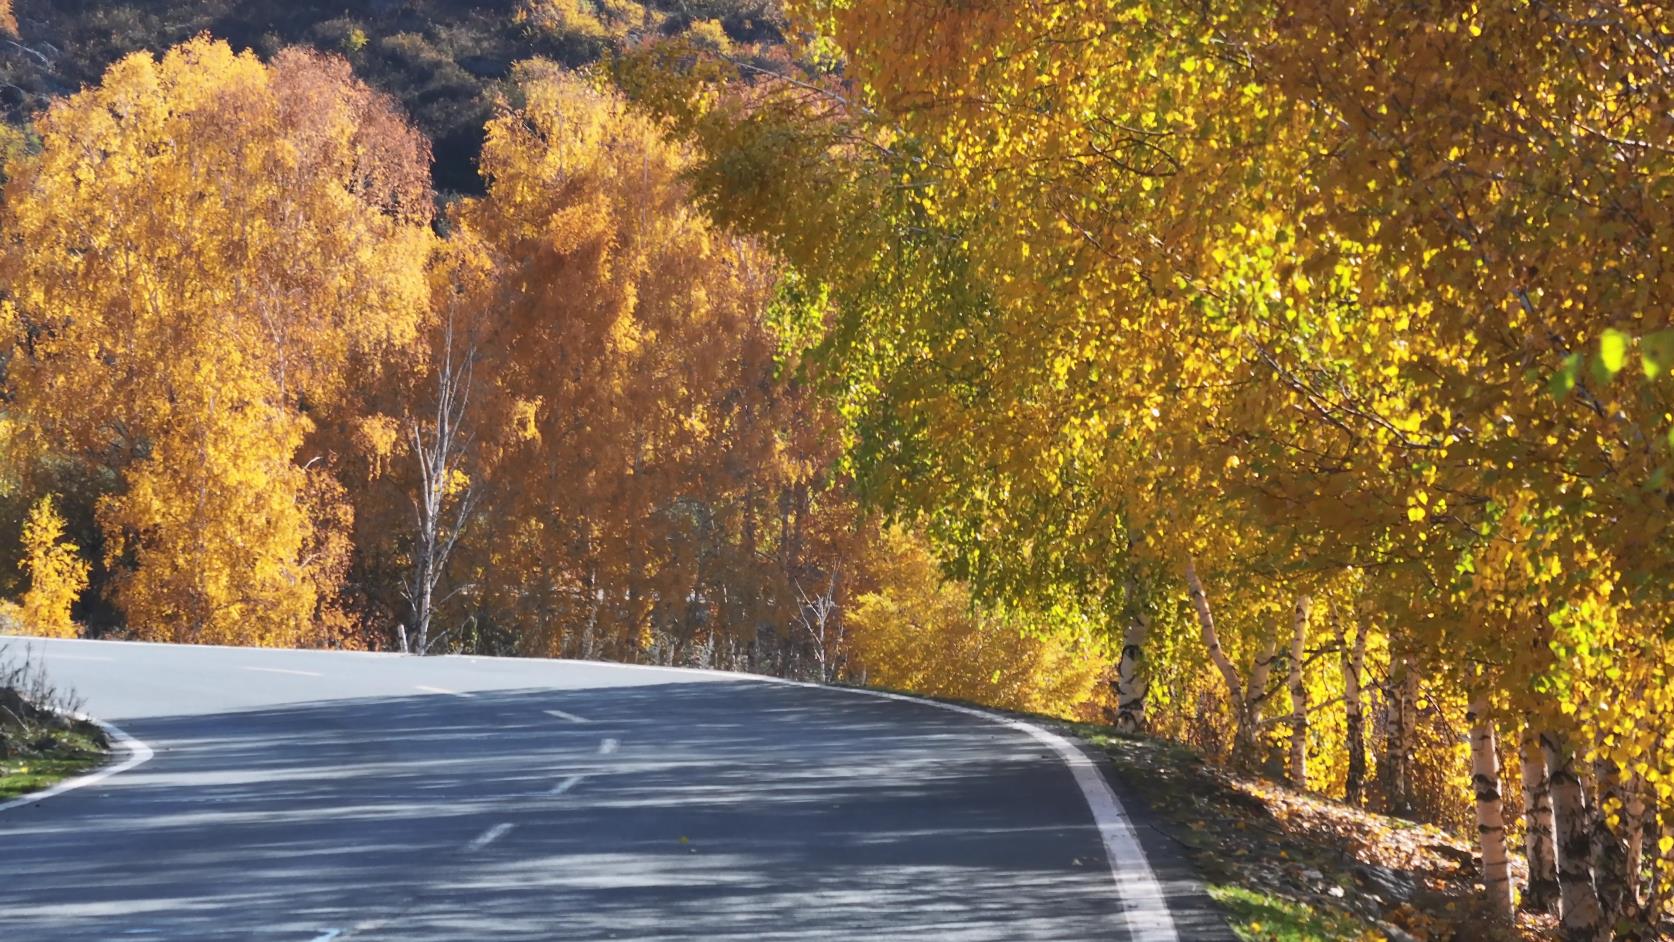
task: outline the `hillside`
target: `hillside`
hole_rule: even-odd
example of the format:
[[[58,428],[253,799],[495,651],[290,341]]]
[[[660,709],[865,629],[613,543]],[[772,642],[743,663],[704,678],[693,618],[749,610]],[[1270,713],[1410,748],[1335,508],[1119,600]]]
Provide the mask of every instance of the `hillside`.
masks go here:
[[[54,98],[96,81],[113,61],[136,50],[160,50],[205,31],[268,56],[285,45],[306,44],[347,56],[360,76],[398,99],[433,143],[435,185],[441,191],[478,192],[482,188],[475,169],[484,124],[492,114],[512,62],[539,55],[576,68],[598,60],[612,48],[646,35],[690,33],[703,41],[743,53],[781,40],[779,0],[655,0],[643,5],[630,0],[308,0],[14,0],[20,42],[0,42],[0,107],[9,123],[20,124]]]

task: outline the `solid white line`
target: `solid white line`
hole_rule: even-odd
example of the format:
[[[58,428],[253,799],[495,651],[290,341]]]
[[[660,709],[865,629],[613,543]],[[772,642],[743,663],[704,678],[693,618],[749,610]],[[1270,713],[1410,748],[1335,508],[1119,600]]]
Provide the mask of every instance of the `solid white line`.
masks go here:
[[[554,709],[549,709],[542,711],[549,715],[575,723],[589,723],[590,721],[574,714],[565,711]]]
[[[808,687],[912,703],[972,715],[1024,731],[1041,742],[1049,744],[1071,770],[1103,838],[1115,886],[1124,906],[1124,917],[1137,942],[1178,942],[1179,936],[1158,881],[1142,851],[1130,819],[1091,760],[1068,740],[1028,723],[981,710],[882,691],[824,685],[748,673],[570,659],[545,659],[545,664],[622,669]],[[132,752],[128,763],[60,785],[47,792],[0,805],[0,812],[21,803],[29,803],[115,774],[150,758],[150,749],[133,740],[144,753],[136,762]],[[251,650],[246,647],[214,645],[184,646],[150,642],[116,642],[75,639],[29,639],[55,644],[68,643],[103,646],[140,645],[163,647],[194,647]],[[493,657],[478,657],[473,660],[541,663],[540,659]],[[389,657],[407,657],[393,653],[336,651],[331,653]],[[421,685],[422,690],[465,697],[472,695]]]
[[[314,672],[275,668],[245,666],[241,666],[242,670],[270,673],[314,677],[320,677],[324,675]]]
[[[1022,731],[1050,747],[1070,769],[1103,839],[1113,882],[1123,906],[1123,916],[1134,942],[1179,942],[1178,931],[1164,893],[1142,849],[1130,818],[1099,770],[1079,748],[1065,738],[1028,722],[973,708],[884,691],[834,686],[761,675],[699,668],[681,668],[571,659],[550,659],[549,663],[703,676],[805,687],[912,703],[975,716]],[[481,658],[485,660],[522,660],[513,658]]]
[[[478,851],[497,840],[512,829],[514,825],[510,823],[500,823],[490,828],[467,845],[466,850],[472,852]]]
[[[1069,768],[1083,794],[1102,839],[1130,938],[1138,942],[1179,942],[1179,936],[1163,890],[1143,850],[1130,818],[1100,771],[1086,754],[1066,738],[1028,722],[974,708],[881,691],[822,685],[782,679],[778,682],[913,703],[975,716],[1021,731],[1051,748]]]
[[[433,686],[421,685],[415,685],[416,689],[432,693],[448,695],[464,698],[470,698],[474,696],[473,694]]]
[[[97,783],[142,764],[153,757],[153,750],[143,742],[130,736],[115,725],[88,717],[76,716],[100,726],[114,742],[128,754],[119,764],[97,770],[89,774],[62,781],[47,789],[0,804],[0,812],[40,802],[61,794]]]
[[[577,774],[569,777],[561,781],[550,790],[549,794],[554,795],[562,795],[584,779],[587,775]]]
[[[619,745],[618,740],[613,738],[604,738],[599,745],[599,754],[606,755],[616,752]]]

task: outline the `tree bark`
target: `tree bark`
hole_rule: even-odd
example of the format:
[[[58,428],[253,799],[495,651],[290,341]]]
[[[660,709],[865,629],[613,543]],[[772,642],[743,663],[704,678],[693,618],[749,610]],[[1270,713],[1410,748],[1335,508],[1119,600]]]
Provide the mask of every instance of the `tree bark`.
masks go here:
[[[1348,644],[1344,627],[1333,605],[1331,612],[1341,653],[1346,723],[1347,768],[1345,786],[1345,801],[1359,807],[1364,799],[1366,760],[1364,740],[1364,716],[1361,692],[1361,679],[1363,675],[1367,632],[1363,625],[1357,625],[1352,646]]]
[[[1137,734],[1146,729],[1145,702],[1150,682],[1144,671],[1143,648],[1150,632],[1150,616],[1142,607],[1128,622],[1118,668],[1116,683],[1117,709],[1116,727],[1119,732]]]
[[[1528,865],[1529,877],[1522,903],[1524,909],[1539,913],[1555,913],[1558,907],[1559,889],[1553,829],[1553,813],[1545,752],[1541,745],[1539,735],[1533,728],[1525,727],[1520,742],[1521,772],[1524,801],[1525,835],[1525,854]]]
[[[1554,832],[1560,893],[1560,929],[1563,942],[1608,942],[1611,932],[1605,921],[1592,870],[1591,836],[1584,789],[1574,766],[1573,757],[1567,742],[1547,732],[1540,737],[1546,755],[1554,818]]]
[[[1625,793],[1619,767],[1613,762],[1601,757],[1593,762],[1596,795],[1589,806],[1591,822],[1591,860],[1595,884],[1606,925],[1615,926],[1629,916],[1627,847],[1619,832],[1626,830],[1626,808]],[[1609,820],[1612,815],[1618,818],[1618,827],[1612,827]]]
[[[1482,877],[1490,910],[1499,921],[1509,924],[1513,916],[1513,900],[1500,787],[1500,770],[1495,737],[1487,697],[1479,693],[1473,697],[1468,709],[1472,762],[1472,784],[1475,797]]]
[[[1259,651],[1254,662],[1243,697],[1235,734],[1236,740],[1235,762],[1245,769],[1254,763],[1257,750],[1257,732],[1260,727],[1260,711],[1267,697],[1272,665],[1278,658],[1277,640],[1270,637]]]
[[[1642,880],[1644,864],[1644,840],[1646,829],[1652,822],[1648,820],[1644,781],[1637,776],[1632,776],[1625,790],[1625,820],[1626,880],[1627,908],[1630,919],[1642,920],[1649,911],[1644,904]]]
[[[1232,757],[1234,765],[1240,765],[1248,761],[1248,751],[1254,740],[1248,720],[1249,705],[1243,693],[1239,673],[1221,647],[1208,600],[1195,566],[1195,559],[1189,554],[1185,557],[1184,572],[1190,598],[1198,616],[1201,638],[1212,662],[1221,674],[1225,683],[1230,701],[1236,713],[1237,721]]]
[[[1416,698],[1417,674],[1408,656],[1402,655],[1394,661],[1385,691],[1384,701],[1387,716],[1383,753],[1379,766],[1379,776],[1386,810],[1392,815],[1407,817],[1412,814],[1411,769],[1413,727],[1416,720]]]
[[[1307,789],[1307,694],[1304,680],[1303,665],[1306,643],[1306,633],[1311,601],[1306,593],[1298,597],[1295,608],[1288,669],[1288,683],[1291,705],[1288,771],[1291,785],[1298,790]]]

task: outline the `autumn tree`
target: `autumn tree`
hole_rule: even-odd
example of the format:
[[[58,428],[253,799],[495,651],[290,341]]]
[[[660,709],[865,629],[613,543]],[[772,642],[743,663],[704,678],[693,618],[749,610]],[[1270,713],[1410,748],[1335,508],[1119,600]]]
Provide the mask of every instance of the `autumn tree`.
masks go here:
[[[877,587],[855,598],[850,677],[880,686],[1071,718],[1096,715],[1105,698],[1100,683],[1109,662],[1090,620],[1081,620],[1079,634],[1067,635],[1053,616],[1038,612],[988,610],[976,603],[967,587],[945,577],[929,547],[921,538],[899,528],[886,529],[869,551],[868,569]]]
[[[459,546],[458,579],[469,586],[449,617],[518,652],[696,663],[750,664],[791,673],[817,670],[810,640],[797,626],[804,594],[831,585],[856,520],[833,485],[834,423],[779,357],[778,311],[808,304],[780,281],[778,264],[751,241],[723,233],[693,201],[685,179],[688,157],[616,95],[595,82],[538,62],[520,67],[514,107],[490,125],[482,163],[488,193],[458,206],[451,222],[458,236],[477,241],[493,269],[482,285],[471,406],[482,463],[472,478],[486,487],[476,525]]]
[[[1597,939],[1645,912],[1634,894],[1598,892],[1598,876],[1650,869],[1627,839],[1645,829],[1646,802],[1594,829],[1591,806],[1628,807],[1621,769],[1664,781],[1656,722],[1667,672],[1663,580],[1668,418],[1659,182],[1669,178],[1661,8],[1413,10],[1379,2],[1210,9],[1172,2],[1014,5],[809,0],[792,11],[841,53],[843,74],[762,77],[740,92],[724,66],[650,54],[624,68],[623,83],[710,157],[694,175],[738,224],[761,233],[830,289],[842,317],[824,352],[856,423],[856,458],[869,491],[926,517],[943,554],[1009,593],[1036,588],[1007,574],[1048,572],[1056,582],[1089,585],[1131,565],[1086,549],[1124,550],[1175,575],[1214,566],[1217,593],[1241,613],[1282,612],[1317,581],[1373,571],[1367,598],[1388,627],[1388,734],[1379,773],[1396,807],[1409,803],[1417,702],[1467,712],[1466,662],[1516,719],[1547,731],[1567,938]],[[1279,626],[1241,616],[1230,639],[1202,580],[1188,577],[1210,661],[1239,717],[1241,753],[1273,718],[1264,696]],[[810,243],[797,221],[828,220],[842,249]],[[1063,519],[1093,521],[1085,541],[1063,539]],[[1303,693],[1289,711],[1295,733],[1311,699]],[[1602,762],[1589,784],[1575,770]]]
[[[317,640],[334,604],[347,554],[348,514],[328,456],[310,449],[310,433],[331,416],[351,371],[374,369],[378,350],[410,343],[426,299],[429,204],[424,144],[383,99],[352,78],[345,63],[310,52],[285,51],[269,65],[209,39],[196,39],[158,58],[138,53],[112,66],[101,84],[58,102],[40,118],[41,153],[13,168],[5,191],[4,270],[13,343],[8,382],[33,432],[120,482],[97,506],[109,565],[119,573],[114,592],[136,634],[149,638],[277,644]]]
[[[45,497],[36,502],[29,512],[22,531],[23,554],[22,567],[28,576],[29,584],[17,615],[26,633],[52,637],[75,637],[78,631],[71,619],[71,609],[87,585],[90,566],[79,556],[79,547],[65,539],[65,522],[58,512],[52,497]]]

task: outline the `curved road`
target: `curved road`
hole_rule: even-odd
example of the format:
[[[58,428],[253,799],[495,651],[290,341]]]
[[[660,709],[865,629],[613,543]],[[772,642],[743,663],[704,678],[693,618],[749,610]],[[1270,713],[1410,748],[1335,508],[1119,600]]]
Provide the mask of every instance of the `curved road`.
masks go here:
[[[1189,872],[1145,824],[1088,797],[1103,786],[1085,757],[1019,725],[932,705],[716,673],[575,662],[5,639],[14,657],[27,647],[100,718],[114,723],[155,752],[149,760],[98,782],[0,812],[0,938],[33,940],[228,939],[365,942],[682,938],[712,940],[1188,940],[1229,938]]]

